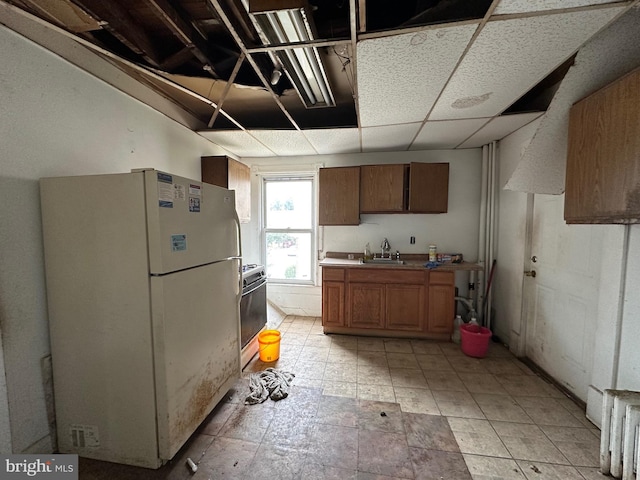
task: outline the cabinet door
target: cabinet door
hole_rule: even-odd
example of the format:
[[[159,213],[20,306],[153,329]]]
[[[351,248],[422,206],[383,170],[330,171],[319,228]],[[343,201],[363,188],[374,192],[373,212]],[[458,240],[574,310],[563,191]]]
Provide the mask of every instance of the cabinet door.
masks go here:
[[[241,223],[249,223],[251,216],[250,185],[250,170],[248,166],[226,156],[208,156],[206,157],[201,157],[201,177],[203,182],[223,187],[235,191],[236,205],[236,210]]]
[[[322,322],[323,326],[345,326],[344,309],[344,304],[345,286],[344,282],[330,281],[324,281],[322,285]]]
[[[395,330],[422,331],[424,326],[425,285],[386,285],[386,328]]]
[[[340,167],[338,168],[320,168],[319,173],[319,225],[357,225],[361,222],[359,216],[360,208],[359,202],[360,182],[360,167]]]
[[[569,223],[584,224],[597,223],[607,224],[618,223],[636,223],[640,218],[640,126],[640,68],[575,104],[570,110],[567,157],[564,219]]]
[[[407,166],[403,164],[393,164],[391,165],[368,165],[360,167],[360,213],[367,213],[400,212],[404,211],[405,201],[405,175]]]
[[[379,329],[384,328],[385,302],[385,284],[356,283],[348,283],[348,293],[349,303],[348,307],[349,317],[349,326],[355,328],[374,328]]]
[[[451,333],[455,311],[455,293],[454,272],[429,272],[428,317],[428,332],[433,333]]]
[[[446,213],[448,209],[449,163],[411,163],[409,169],[409,196],[408,211],[415,213]]]

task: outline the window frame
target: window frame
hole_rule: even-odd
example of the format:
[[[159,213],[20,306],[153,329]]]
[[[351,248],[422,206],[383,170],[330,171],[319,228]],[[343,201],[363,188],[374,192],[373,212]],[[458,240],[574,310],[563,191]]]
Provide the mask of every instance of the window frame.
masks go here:
[[[317,221],[316,217],[317,193],[317,173],[313,172],[297,172],[287,173],[284,172],[280,173],[261,174],[261,201],[262,205],[260,222],[261,226],[261,244],[262,256],[268,274],[266,237],[268,233],[309,233],[310,237],[309,268],[309,280],[278,278],[267,278],[268,283],[278,284],[295,285],[314,286],[315,284],[317,262],[315,258],[315,253],[317,249]],[[311,187],[310,211],[311,219],[309,228],[267,228],[267,203],[266,198],[267,190],[266,183],[287,182],[289,181],[311,181]]]

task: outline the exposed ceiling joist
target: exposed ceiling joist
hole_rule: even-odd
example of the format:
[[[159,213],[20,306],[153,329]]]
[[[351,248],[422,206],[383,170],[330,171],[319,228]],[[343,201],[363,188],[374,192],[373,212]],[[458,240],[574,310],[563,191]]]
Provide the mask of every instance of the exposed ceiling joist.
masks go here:
[[[103,22],[102,26],[134,52],[140,55],[148,62],[152,65],[157,67],[161,62],[160,56],[152,40],[131,16],[125,8],[114,2],[104,2],[101,0],[72,0],[77,6],[83,9],[95,18]]]
[[[206,39],[202,35],[188,20],[182,12],[168,0],[144,0],[144,3],[150,7],[162,21],[185,46],[189,48],[193,55],[205,65],[204,69],[210,73],[215,78],[219,78],[215,68],[215,63],[212,59],[212,55]]]

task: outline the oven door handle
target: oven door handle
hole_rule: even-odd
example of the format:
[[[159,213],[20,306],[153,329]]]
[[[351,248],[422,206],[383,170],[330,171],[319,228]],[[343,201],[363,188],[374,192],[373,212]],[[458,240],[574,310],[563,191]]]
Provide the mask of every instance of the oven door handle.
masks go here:
[[[267,283],[266,281],[261,281],[254,287],[247,291],[243,291],[242,293],[242,297],[243,296],[247,295],[253,292]]]

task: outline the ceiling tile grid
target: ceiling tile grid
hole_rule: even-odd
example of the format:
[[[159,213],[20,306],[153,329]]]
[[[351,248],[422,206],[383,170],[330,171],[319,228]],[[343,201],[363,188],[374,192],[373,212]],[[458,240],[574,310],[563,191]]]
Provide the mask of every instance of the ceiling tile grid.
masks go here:
[[[363,127],[423,121],[441,91],[476,29],[476,24],[446,27],[399,35],[360,41],[357,46],[357,72],[360,118]]]
[[[543,112],[531,112],[530,113],[503,115],[505,116],[495,117],[478,131],[457,147],[460,148],[477,148],[490,143],[495,140],[500,140],[510,134],[533,121],[543,115]]]
[[[587,6],[598,5],[610,3],[614,3],[619,0],[501,0],[493,13],[495,15],[533,12],[560,9],[573,8]]]
[[[362,128],[362,152],[385,151],[402,151],[407,150],[421,125],[421,123],[411,123],[413,124],[394,125]]]
[[[308,140],[314,147],[319,154],[356,153],[360,153],[360,138],[358,128],[345,128],[343,129],[323,129],[305,130],[304,133]]]
[[[438,149],[454,148],[468,138],[491,119],[486,118],[481,119],[466,119],[447,121],[428,121],[422,128],[414,142],[409,150]]]
[[[308,155],[314,155],[318,153],[307,139],[303,131],[293,130],[253,130],[249,132],[258,140],[269,148],[279,156]]]
[[[492,21],[485,26],[456,71],[433,110],[429,120],[492,117],[498,115],[572,54],[589,38],[620,12],[623,7],[571,12],[534,17]]]
[[[231,130],[226,131],[200,131],[199,134],[238,157],[263,157],[274,156],[274,152],[270,150],[251,135],[245,131]]]

